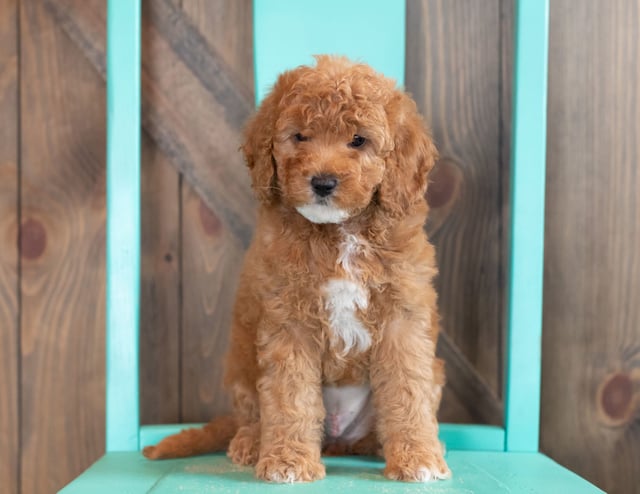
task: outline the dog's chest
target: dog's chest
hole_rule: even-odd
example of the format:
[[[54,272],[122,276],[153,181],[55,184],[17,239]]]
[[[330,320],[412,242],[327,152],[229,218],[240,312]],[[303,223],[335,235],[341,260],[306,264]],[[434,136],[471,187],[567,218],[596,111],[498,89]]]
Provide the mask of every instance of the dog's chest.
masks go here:
[[[359,353],[366,351],[371,345],[371,335],[362,320],[362,315],[366,312],[369,305],[369,291],[364,278],[363,266],[365,262],[369,246],[365,240],[354,234],[343,232],[342,238],[336,261],[336,276],[332,277],[325,282],[322,287],[323,300],[328,322],[329,339],[332,349],[341,355],[345,355],[353,351]]]

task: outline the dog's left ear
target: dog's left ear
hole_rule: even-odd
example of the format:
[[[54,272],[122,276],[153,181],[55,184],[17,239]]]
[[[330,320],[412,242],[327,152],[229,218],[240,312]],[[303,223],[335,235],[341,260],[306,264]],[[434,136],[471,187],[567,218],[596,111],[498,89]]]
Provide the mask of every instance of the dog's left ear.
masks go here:
[[[433,167],[437,157],[437,151],[429,133],[417,109],[415,102],[406,94],[398,91],[391,100],[386,108],[391,134],[393,148],[387,159],[385,175],[379,190],[379,195],[381,206],[385,211],[393,216],[401,216],[405,214],[419,201],[423,201],[427,186],[427,175]]]

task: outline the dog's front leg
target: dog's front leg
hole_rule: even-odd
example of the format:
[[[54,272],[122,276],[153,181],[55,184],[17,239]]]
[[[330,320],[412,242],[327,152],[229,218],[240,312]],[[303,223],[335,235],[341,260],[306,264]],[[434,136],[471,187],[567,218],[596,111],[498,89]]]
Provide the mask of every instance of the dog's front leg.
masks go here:
[[[381,339],[373,350],[370,375],[378,421],[378,430],[386,462],[385,476],[391,479],[407,481],[425,481],[448,478],[450,472],[444,460],[442,447],[438,439],[437,410],[433,408],[437,401],[432,393],[439,393],[440,383],[436,383],[433,368],[435,356],[435,344],[428,336],[426,318],[421,322],[398,316],[385,328]]]
[[[296,332],[281,329],[258,342],[258,358],[261,375],[258,381],[258,392],[260,404],[261,435],[259,461],[256,466],[256,475],[266,481],[284,483],[314,481],[325,477],[325,469],[320,460],[324,415],[321,388],[321,364],[319,348],[314,348],[317,342],[296,336]]]

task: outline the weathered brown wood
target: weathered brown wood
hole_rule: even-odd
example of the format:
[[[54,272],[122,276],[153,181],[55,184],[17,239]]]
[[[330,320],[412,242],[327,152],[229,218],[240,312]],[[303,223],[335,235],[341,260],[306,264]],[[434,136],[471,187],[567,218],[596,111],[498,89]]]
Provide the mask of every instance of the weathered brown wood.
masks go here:
[[[247,39],[248,30],[236,29],[243,26],[230,23],[230,19],[221,15],[221,2],[211,2],[209,6],[199,7],[197,1],[192,0],[182,3],[182,8],[176,5],[173,0],[158,0],[150,11],[152,24],[162,33],[174,52],[197,79],[208,91],[222,107],[222,116],[232,129],[242,128],[247,118],[253,110],[253,94],[247,82],[236,76],[235,71],[224,59],[225,46],[217,47],[218,43],[208,43],[203,33],[211,22],[227,28],[223,31],[239,33],[238,39]],[[193,6],[206,15],[197,18],[199,23],[204,21],[203,29],[198,29],[184,13]],[[242,13],[247,12],[247,2],[241,2],[237,5],[228,4],[224,13],[236,11]],[[210,35],[216,32],[208,31]]]
[[[424,0],[420,2],[408,2],[407,88],[414,96],[427,122],[431,124],[437,146],[450,171],[439,175],[436,170],[432,177],[447,180],[445,184],[430,184],[442,189],[445,195],[432,211],[433,222],[428,223],[427,228],[436,246],[440,271],[438,286],[444,330],[485,381],[494,395],[501,396],[504,255],[502,229],[503,187],[502,183],[501,116],[500,1],[476,2],[469,0]],[[449,383],[462,382],[464,369],[450,362],[447,368]],[[457,421],[456,417],[443,416],[445,420]],[[464,403],[473,408],[475,403]]]
[[[640,157],[640,37],[638,29],[640,6],[635,0],[607,2],[551,1],[550,21],[547,192],[543,362],[542,425],[541,442],[542,450],[611,493],[636,493],[640,484],[640,250],[640,174],[637,167]]]
[[[18,277],[19,273],[17,244],[19,219],[18,202],[18,52],[17,0],[0,0],[0,398],[0,482],[3,492],[14,494],[19,492],[19,373]]]
[[[201,421],[229,410],[228,396],[222,386],[223,360],[230,328],[231,314],[244,248],[220,219],[216,210],[211,210],[197,195],[187,182],[183,182],[183,227],[182,232],[184,280],[182,322],[183,331],[182,376],[182,415],[185,421]],[[243,87],[251,87],[253,59],[251,28],[251,0],[233,2],[202,0],[191,0],[182,3],[182,15],[191,20],[208,45],[214,48],[231,72],[243,76]],[[241,136],[238,130],[235,140],[240,143]],[[242,159],[237,150],[236,158]]]
[[[140,324],[140,409],[141,421],[146,424],[175,423],[180,420],[180,352],[181,262],[180,217],[180,177],[169,164],[166,158],[148,135],[143,133],[142,146],[142,164],[141,301]],[[143,39],[143,58],[146,51]]]
[[[474,422],[496,425],[502,425],[503,413],[503,407],[501,402],[494,392],[456,346],[447,333],[442,332],[438,344],[438,355],[445,360],[448,374],[447,386],[467,409]]]
[[[235,74],[235,84],[241,84],[243,92],[247,97],[250,104],[246,111],[253,112],[253,72],[254,66],[253,62],[252,1],[242,0],[231,2],[220,0],[182,0],[182,11],[210,46],[215,47],[215,49],[231,72]]]
[[[181,416],[187,422],[208,420],[213,416],[229,411],[228,395],[222,389],[223,357],[226,351],[231,319],[231,313],[243,251],[242,247],[226,229],[195,192],[187,188],[183,193],[183,277],[184,281],[182,321],[183,335],[181,371]]]
[[[21,480],[23,493],[55,492],[104,452],[104,282],[105,206],[104,202],[105,90],[100,78],[69,39],[53,21],[40,0],[22,0],[20,9],[21,201],[21,449]]]
[[[237,150],[240,144],[238,131],[251,110],[253,100],[250,89],[224,62],[222,58],[171,0],[161,0],[149,4],[143,20],[143,36],[149,40],[148,53],[142,64],[142,118],[144,126],[172,163],[245,246],[249,243],[253,223],[253,199],[250,191],[249,180]],[[101,74],[105,73],[104,58],[105,21],[102,0],[44,0],[48,10]]]

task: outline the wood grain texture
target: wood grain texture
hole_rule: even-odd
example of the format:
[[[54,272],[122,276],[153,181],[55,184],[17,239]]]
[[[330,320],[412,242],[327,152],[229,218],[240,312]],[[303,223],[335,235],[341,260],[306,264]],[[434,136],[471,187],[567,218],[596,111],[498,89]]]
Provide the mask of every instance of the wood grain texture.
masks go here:
[[[225,224],[246,246],[250,240],[253,222],[253,201],[248,177],[237,150],[239,145],[238,132],[252,108],[253,100],[251,89],[224,61],[221,55],[206,40],[180,8],[175,0],[159,0],[147,3],[142,25],[143,36],[147,41],[147,53],[142,62],[142,124],[169,160],[202,197],[211,209],[215,210]],[[103,76],[105,72],[104,54],[105,22],[103,0],[44,0],[47,10]]]
[[[181,9],[210,46],[214,46],[226,64],[236,75],[236,79],[242,82],[243,92],[250,92],[251,106],[248,111],[253,112],[253,44],[252,1],[242,0],[231,2],[220,0],[181,0]],[[245,122],[240,122],[241,127]]]
[[[427,230],[436,246],[440,273],[437,283],[444,330],[473,366],[495,396],[500,398],[502,391],[502,344],[504,293],[504,242],[502,230],[503,198],[501,112],[501,38],[499,1],[476,2],[471,0],[425,0],[418,2],[408,2],[407,88],[414,96],[427,122],[431,123],[435,140],[442,158],[434,171],[430,187],[438,193],[427,192],[432,210]],[[447,368],[449,382],[464,379],[463,372],[450,362]],[[478,413],[466,396],[463,403],[479,421]],[[459,421],[465,417],[443,416],[442,420]]]
[[[442,421],[452,422],[451,418],[446,415],[449,406],[446,402],[455,397],[468,412],[460,417],[453,416],[456,422],[469,423],[483,423],[493,425],[502,425],[503,404],[488,384],[465,357],[460,350],[451,340],[450,336],[446,332],[441,332],[437,350],[438,355],[445,360],[447,367],[447,380],[446,393],[443,399],[445,405],[440,413]]]
[[[549,104],[543,364],[542,423],[541,444],[543,451],[611,493],[640,493],[640,275],[640,173],[638,167],[640,156],[640,37],[638,30],[640,5],[634,0],[611,2],[557,0],[551,3],[551,26],[549,66]]]
[[[19,273],[17,244],[19,219],[18,198],[18,22],[17,0],[0,0],[0,398],[0,485],[7,494],[19,493],[19,373],[18,278]]]
[[[142,134],[142,202],[140,348],[140,408],[141,422],[145,424],[175,423],[180,421],[180,351],[181,263],[180,214],[180,177],[170,165],[167,159],[147,134]],[[145,57],[145,43],[143,39],[142,56]]]
[[[239,133],[252,108],[253,98],[248,86],[236,76],[214,45],[209,44],[187,17],[171,0],[150,3],[148,21],[143,23],[143,35],[150,37],[150,56],[143,64],[143,89],[155,104],[142,107],[154,122],[172,122],[169,130],[177,136],[169,141],[183,143],[182,148],[166,152],[174,160],[190,155],[194,165],[190,167],[181,167],[186,179],[199,193],[227,226],[244,244],[248,245],[254,220],[253,199],[249,185],[249,179],[238,150],[240,143]],[[165,112],[163,103],[169,98],[173,103]],[[228,29],[237,29],[225,23],[221,18],[220,23]],[[162,146],[167,139],[163,138],[156,141]]]
[[[24,0],[20,2],[21,68],[21,237],[21,338],[22,342],[21,405],[22,493],[55,492],[104,452],[104,367],[105,159],[105,90],[100,78],[65,34],[52,20],[40,0]]]
[[[229,397],[222,387],[223,367],[223,357],[226,352],[231,320],[231,313],[244,249],[223,226],[220,220],[204,203],[194,191],[187,189],[183,193],[183,301],[182,324],[181,395],[181,417],[186,422],[208,421],[211,417],[230,411]]]
[[[182,416],[185,421],[202,421],[230,410],[230,401],[222,386],[223,364],[231,321],[231,313],[244,250],[243,245],[221,219],[219,210],[208,208],[186,180],[183,184],[183,227],[182,234],[184,283],[182,321]],[[182,1],[182,11],[212,49],[218,53],[225,65],[240,78],[244,87],[252,87],[253,50],[251,33],[252,3],[248,0],[234,2],[203,0]],[[215,166],[236,166],[235,161],[239,162],[240,172],[247,174],[239,150],[233,164],[219,163]],[[239,129],[233,139],[238,145],[242,141]]]

